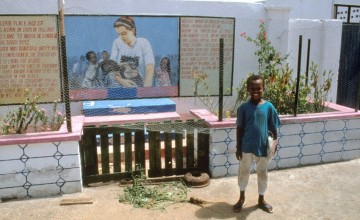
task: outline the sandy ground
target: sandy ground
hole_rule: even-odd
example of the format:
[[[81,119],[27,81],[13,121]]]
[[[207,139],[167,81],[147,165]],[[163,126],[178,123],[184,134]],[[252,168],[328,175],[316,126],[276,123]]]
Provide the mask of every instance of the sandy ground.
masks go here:
[[[267,219],[360,219],[360,159],[350,161],[274,171],[269,172],[269,184],[265,199],[274,206],[274,213],[269,214],[257,208],[257,191],[256,174],[251,175],[248,189],[246,193],[246,205],[240,213],[232,212],[232,205],[237,202],[239,194],[236,176],[224,178],[211,179],[209,186],[202,188],[190,188],[188,194],[188,198],[193,197],[206,201],[203,205],[196,205],[189,203],[178,203],[170,205],[164,210],[152,210],[135,208],[128,204],[119,203],[118,198],[125,188],[117,183],[110,183],[99,186],[84,188],[83,192],[48,198],[3,201],[0,205],[0,219],[12,220],[17,219],[34,219],[38,220],[59,219],[125,219],[129,220],[146,219]],[[91,198],[94,203],[63,206],[59,206],[62,199],[78,199],[80,198]]]

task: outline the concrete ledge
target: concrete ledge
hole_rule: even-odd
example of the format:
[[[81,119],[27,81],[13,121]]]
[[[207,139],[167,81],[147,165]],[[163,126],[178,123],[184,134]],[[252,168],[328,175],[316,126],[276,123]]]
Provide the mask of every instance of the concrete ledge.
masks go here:
[[[67,141],[77,141],[81,140],[82,130],[83,125],[85,116],[72,116],[72,131],[70,134],[67,130],[67,126],[65,122],[58,131],[41,132],[33,133],[20,134],[4,135],[0,136],[0,146],[4,145],[25,144],[36,143],[57,142],[66,140]]]
[[[101,116],[85,117],[84,126],[88,126],[92,125],[96,126],[107,125],[115,125],[128,123],[143,122],[154,122],[168,120],[175,120],[180,119],[180,115],[175,112],[168,112],[164,113],[159,113],[139,114],[123,115]]]
[[[349,119],[360,118],[360,111],[356,112],[355,109],[350,108],[332,103],[328,103],[326,107],[336,110],[331,112],[314,113],[308,114],[298,114],[296,117],[291,115],[280,115],[280,119],[282,124],[290,124],[304,122],[312,122],[328,120],[345,119]],[[191,110],[191,114],[197,117],[197,118],[204,119],[210,128],[221,128],[232,127],[236,126],[236,118],[224,118],[222,122],[218,121],[218,117],[209,111],[205,109],[194,109],[196,110]]]

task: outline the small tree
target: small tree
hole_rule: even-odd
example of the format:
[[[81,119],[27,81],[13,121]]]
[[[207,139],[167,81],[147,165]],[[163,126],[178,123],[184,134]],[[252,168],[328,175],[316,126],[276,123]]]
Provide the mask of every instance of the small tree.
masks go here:
[[[259,27],[259,32],[256,36],[256,38],[252,38],[245,33],[241,33],[240,36],[245,38],[248,41],[255,44],[259,49],[254,53],[258,56],[259,69],[257,74],[261,75],[264,79],[266,85],[264,95],[264,99],[268,100],[273,103],[280,115],[281,114],[289,114],[293,113],[296,90],[296,81],[293,80],[293,70],[288,65],[283,62],[287,60],[289,55],[281,56],[275,49],[267,37],[265,26],[265,21],[261,20]],[[317,65],[313,64],[311,80],[312,80],[311,88],[305,84],[305,77],[301,75],[299,89],[298,104],[297,108],[299,113],[318,112],[324,110],[324,105],[326,98],[331,86],[331,76],[329,76],[323,85],[319,87],[318,82],[318,78]],[[236,109],[240,103],[247,99],[246,79],[244,79],[237,90],[237,98],[235,108]],[[311,92],[315,92],[313,98],[315,107],[311,107],[308,101],[309,95]],[[328,73],[324,72],[323,76],[331,75],[331,72]]]

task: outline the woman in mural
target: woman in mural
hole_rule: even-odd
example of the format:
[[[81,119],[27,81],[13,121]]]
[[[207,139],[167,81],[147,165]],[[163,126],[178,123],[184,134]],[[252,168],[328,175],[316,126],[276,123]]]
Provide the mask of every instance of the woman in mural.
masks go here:
[[[140,75],[144,80],[144,86],[152,86],[154,74],[154,57],[151,45],[147,39],[136,36],[136,28],[135,23],[133,17],[129,16],[121,16],[114,22],[114,27],[120,38],[115,39],[112,46],[111,59],[117,62],[122,66],[126,60],[130,58],[133,60],[137,60],[137,67],[140,73]]]
[[[159,67],[156,71],[156,85],[159,86],[171,86],[170,78],[171,70],[170,63],[170,59],[167,57],[163,57],[160,62],[160,69]]]

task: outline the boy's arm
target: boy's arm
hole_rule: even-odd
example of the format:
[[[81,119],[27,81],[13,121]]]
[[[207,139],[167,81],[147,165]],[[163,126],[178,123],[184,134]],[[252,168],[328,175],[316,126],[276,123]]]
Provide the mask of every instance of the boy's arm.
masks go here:
[[[236,134],[237,141],[236,148],[236,157],[238,160],[242,159],[242,150],[241,145],[243,134],[243,128],[239,127],[237,127]]]

